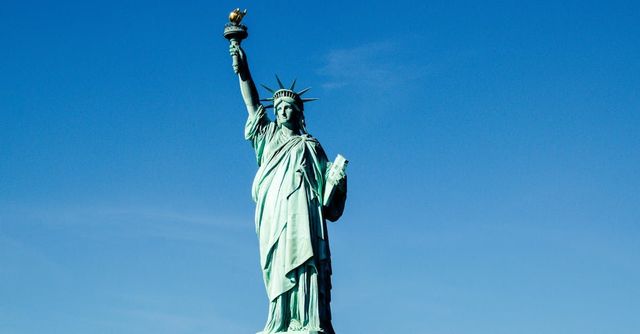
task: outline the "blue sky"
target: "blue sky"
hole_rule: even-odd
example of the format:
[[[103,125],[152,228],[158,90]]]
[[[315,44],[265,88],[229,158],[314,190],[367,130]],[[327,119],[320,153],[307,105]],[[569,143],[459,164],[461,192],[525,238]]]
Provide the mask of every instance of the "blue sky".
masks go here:
[[[245,112],[222,31],[229,9],[247,6],[250,37],[243,43],[256,81],[274,86],[274,75],[314,89],[306,95],[321,98],[305,108],[309,132],[321,141],[330,158],[340,153],[349,158],[349,202],[343,219],[329,227],[334,259],[334,325],[339,333],[435,333],[439,334],[560,333],[640,333],[640,153],[640,5],[632,1],[570,1],[413,2],[391,1],[302,3],[298,1],[261,2],[233,1],[150,2],[7,1],[0,10],[0,313],[0,334],[54,333],[252,333],[262,328],[266,315],[266,297],[261,280],[250,187],[256,168],[253,152],[243,137]]]

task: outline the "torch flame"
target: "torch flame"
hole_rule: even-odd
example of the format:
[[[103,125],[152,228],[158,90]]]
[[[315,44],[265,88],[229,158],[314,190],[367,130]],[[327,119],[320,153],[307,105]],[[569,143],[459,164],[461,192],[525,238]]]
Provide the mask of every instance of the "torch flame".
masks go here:
[[[240,11],[240,8],[235,8],[229,15],[229,21],[235,24],[239,24],[245,15],[246,15],[247,11],[246,8],[244,11]]]

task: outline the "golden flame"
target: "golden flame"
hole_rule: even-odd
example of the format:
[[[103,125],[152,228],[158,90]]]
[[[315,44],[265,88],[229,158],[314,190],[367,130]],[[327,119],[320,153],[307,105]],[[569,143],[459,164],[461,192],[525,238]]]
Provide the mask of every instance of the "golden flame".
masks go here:
[[[236,24],[239,24],[244,16],[245,16],[247,12],[246,8],[244,11],[240,11],[240,10],[241,9],[237,8],[230,12],[229,17],[230,22],[232,22]]]

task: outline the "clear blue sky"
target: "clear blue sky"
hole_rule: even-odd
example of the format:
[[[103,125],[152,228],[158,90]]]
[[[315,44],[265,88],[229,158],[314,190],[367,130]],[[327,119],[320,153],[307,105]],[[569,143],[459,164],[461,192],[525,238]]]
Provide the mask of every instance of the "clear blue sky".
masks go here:
[[[640,333],[640,6],[637,1],[456,1],[282,2],[254,1],[24,1],[4,1],[0,13],[0,334],[254,333],[264,325],[267,301],[260,275],[250,187],[256,168],[253,152],[243,137],[245,112],[222,31],[229,9],[248,6],[249,37],[244,43],[256,81],[273,85],[275,72],[286,82],[298,78],[299,86],[313,86],[309,96],[322,98],[306,107],[308,131],[320,140],[331,158],[339,152],[350,159],[348,208],[340,221],[330,226],[334,259],[334,322],[338,333],[529,334]]]

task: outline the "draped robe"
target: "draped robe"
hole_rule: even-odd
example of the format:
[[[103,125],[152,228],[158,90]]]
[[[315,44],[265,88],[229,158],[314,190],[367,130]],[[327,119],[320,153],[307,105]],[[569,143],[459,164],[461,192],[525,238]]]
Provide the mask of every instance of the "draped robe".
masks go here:
[[[252,196],[256,204],[255,225],[260,247],[260,261],[263,278],[270,304],[268,320],[263,333],[272,333],[292,331],[322,331],[334,334],[330,319],[330,278],[331,272],[330,255],[325,218],[335,221],[342,213],[346,192],[333,203],[322,203],[327,171],[330,164],[319,142],[308,134],[298,135],[286,135],[276,123],[268,120],[264,109],[261,105],[255,115],[250,115],[245,126],[245,138],[252,143],[259,167],[252,186]]]

